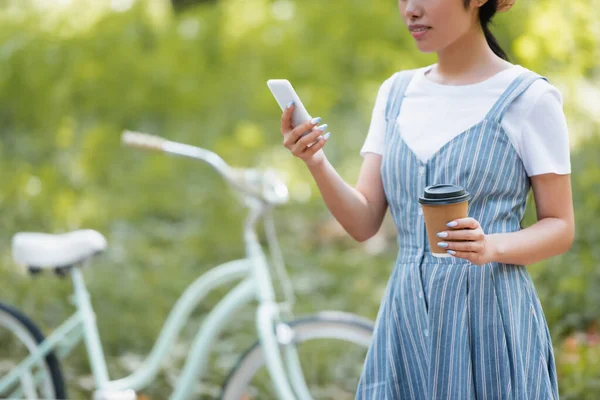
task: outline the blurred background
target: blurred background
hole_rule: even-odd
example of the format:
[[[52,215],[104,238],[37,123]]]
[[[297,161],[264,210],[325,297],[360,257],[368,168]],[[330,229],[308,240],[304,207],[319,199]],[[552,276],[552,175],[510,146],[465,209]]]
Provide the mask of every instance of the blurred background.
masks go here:
[[[97,229],[108,238],[109,250],[85,271],[112,377],[121,377],[135,369],[148,353],[169,311],[184,288],[196,277],[221,262],[243,256],[242,225],[244,211],[217,174],[206,165],[123,148],[119,143],[122,129],[140,130],[213,150],[234,166],[274,167],[290,186],[291,202],[275,212],[283,250],[299,299],[298,314],[325,309],[347,310],[374,319],[397,252],[394,229],[388,218],[379,234],[365,243],[354,243],[333,220],[321,200],[306,168],[283,148],[279,126],[280,112],[266,85],[267,78],[289,78],[312,116],[321,116],[333,132],[325,152],[346,181],[354,185],[362,160],[358,152],[365,138],[379,84],[396,71],[434,63],[435,57],[418,53],[401,20],[394,0],[0,0],[0,301],[14,304],[35,319],[46,333],[72,313],[70,281],[47,274],[31,278],[11,260],[10,239],[18,231],[62,232],[80,228]],[[519,0],[511,12],[498,16],[493,30],[513,61],[546,76],[563,93],[572,147],[572,177],[578,235],[569,253],[529,267],[550,326],[555,350],[562,399],[600,399],[600,143],[600,0]],[[209,375],[198,384],[198,393],[210,399],[243,348],[254,340],[249,308],[216,345]],[[216,303],[218,292],[196,311],[160,377],[144,394],[152,398],[166,398],[180,369],[190,341],[207,311]],[[72,398],[89,398],[92,379],[82,347],[63,366]],[[535,213],[530,202],[525,225],[535,222]]]

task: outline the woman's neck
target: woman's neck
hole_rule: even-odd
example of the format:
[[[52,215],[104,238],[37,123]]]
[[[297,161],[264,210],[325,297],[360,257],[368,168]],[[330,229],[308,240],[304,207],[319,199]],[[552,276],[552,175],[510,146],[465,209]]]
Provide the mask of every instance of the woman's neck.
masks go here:
[[[482,31],[478,29],[473,32],[468,32],[449,46],[438,52],[438,64],[426,75],[430,79],[440,84],[462,85],[471,84],[483,81],[503,70],[508,68],[512,65],[496,55],[489,46]]]

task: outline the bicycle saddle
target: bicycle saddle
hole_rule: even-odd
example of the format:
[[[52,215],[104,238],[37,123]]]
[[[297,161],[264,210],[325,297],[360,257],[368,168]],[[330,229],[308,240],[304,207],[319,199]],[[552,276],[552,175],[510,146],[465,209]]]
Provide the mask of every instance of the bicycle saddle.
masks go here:
[[[82,262],[94,255],[105,250],[107,243],[103,235],[96,231],[92,230],[79,230],[61,234],[53,234],[24,232],[18,233],[13,237],[12,244],[13,257],[16,262],[32,267],[43,269],[57,268],[71,266]]]

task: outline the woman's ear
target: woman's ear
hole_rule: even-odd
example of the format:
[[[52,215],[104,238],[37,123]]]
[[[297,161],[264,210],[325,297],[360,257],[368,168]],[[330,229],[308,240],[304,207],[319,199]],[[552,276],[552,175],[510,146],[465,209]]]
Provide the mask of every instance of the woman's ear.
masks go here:
[[[480,8],[487,3],[488,0],[471,0],[471,6],[475,8]]]

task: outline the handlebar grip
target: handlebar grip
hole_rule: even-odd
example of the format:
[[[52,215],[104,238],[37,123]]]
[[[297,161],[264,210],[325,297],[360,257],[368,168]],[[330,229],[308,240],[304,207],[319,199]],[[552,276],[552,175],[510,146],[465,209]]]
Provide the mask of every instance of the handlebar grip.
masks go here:
[[[161,137],[143,133],[126,130],[122,132],[121,141],[125,146],[138,148],[151,150],[164,151],[164,145],[169,141]]]

